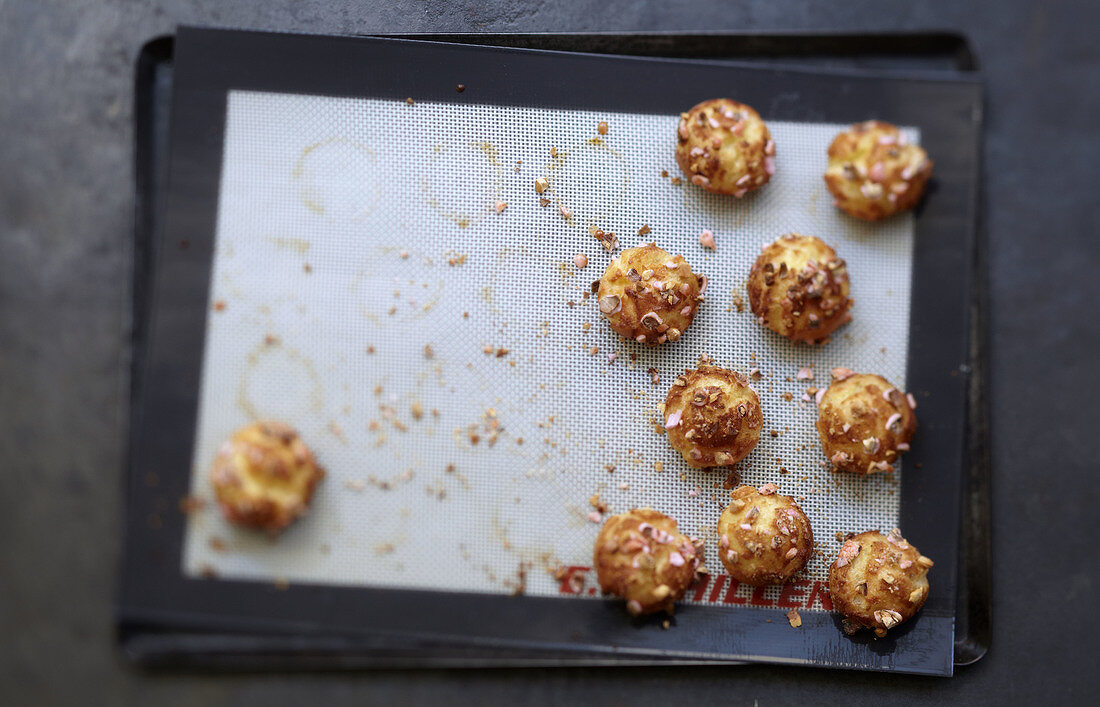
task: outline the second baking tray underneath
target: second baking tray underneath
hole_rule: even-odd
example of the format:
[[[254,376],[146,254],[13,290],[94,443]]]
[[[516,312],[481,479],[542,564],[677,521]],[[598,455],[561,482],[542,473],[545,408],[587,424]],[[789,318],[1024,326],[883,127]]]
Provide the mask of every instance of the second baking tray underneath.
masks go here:
[[[140,618],[144,616],[150,616],[148,615],[144,615],[142,611],[141,613],[140,611],[138,612],[133,612],[129,615],[132,619],[136,619]],[[796,118],[803,120],[807,119],[806,118],[806,115],[796,115],[795,119]],[[779,114],[782,114],[784,110],[791,110],[789,109],[785,109],[781,107],[778,108],[774,110],[778,110]],[[527,648],[532,650],[536,648],[529,644]],[[273,626],[272,625],[271,630],[277,630],[277,626]],[[418,96],[422,95],[422,91],[417,91]],[[766,115],[766,118],[772,118],[772,115]],[[828,627],[829,630],[833,630],[835,629],[831,626],[832,627]],[[156,644],[164,645],[163,641],[159,643]],[[473,74],[468,73],[465,75],[469,76]],[[602,107],[602,110],[608,110],[604,107]],[[903,120],[899,120],[899,122],[904,122]],[[156,623],[156,620],[152,622]],[[133,626],[133,623],[131,623],[131,626]],[[147,645],[150,642],[146,642]],[[131,643],[132,646],[135,643]]]

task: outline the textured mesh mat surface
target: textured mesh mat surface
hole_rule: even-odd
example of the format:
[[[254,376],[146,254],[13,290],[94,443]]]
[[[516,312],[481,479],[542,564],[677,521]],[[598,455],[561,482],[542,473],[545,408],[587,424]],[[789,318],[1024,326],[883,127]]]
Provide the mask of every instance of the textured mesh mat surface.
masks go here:
[[[670,381],[706,353],[719,364],[746,373],[757,367],[766,429],[755,451],[737,467],[745,484],[773,483],[798,498],[812,522],[820,553],[808,565],[808,579],[822,580],[838,533],[896,526],[900,473],[863,478],[827,472],[815,432],[816,407],[802,398],[808,387],[827,384],[832,366],[878,373],[905,387],[913,223],[909,214],[875,225],[861,224],[837,212],[821,178],[828,144],[842,125],[768,123],[777,145],[777,174],[761,192],[737,201],[673,183],[676,116],[622,114],[233,92],[229,96],[222,179],[192,486],[195,497],[211,500],[206,471],[221,442],[254,418],[276,418],[296,426],[328,471],[309,514],[277,539],[227,526],[211,502],[188,520],[184,574],[281,581],[506,593],[522,582],[528,595],[558,595],[560,582],[547,571],[562,565],[588,565],[599,525],[589,519],[593,494],[613,512],[649,505],[676,518],[682,530],[706,539],[710,570],[721,574],[713,528],[729,493],[720,487],[727,473],[689,470],[653,426]],[[761,328],[747,309],[744,281],[761,245],[790,230],[820,236],[849,262],[855,318],[825,348],[794,345]],[[588,226],[615,232],[623,248],[654,241],[710,277],[707,303],[679,343],[651,349],[617,339],[586,294],[610,260]],[[551,181],[550,206],[541,207],[532,182],[541,175]],[[703,250],[697,239],[704,227],[716,233],[717,251]],[[802,367],[813,367],[815,380],[796,380]],[[581,252],[590,260],[583,270],[572,263]],[[594,142],[601,119],[610,132]]]

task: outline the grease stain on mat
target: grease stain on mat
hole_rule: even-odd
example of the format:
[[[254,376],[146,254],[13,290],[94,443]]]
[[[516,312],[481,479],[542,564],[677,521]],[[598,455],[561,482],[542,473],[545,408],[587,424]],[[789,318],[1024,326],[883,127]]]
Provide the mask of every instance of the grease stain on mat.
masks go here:
[[[421,176],[420,183],[425,202],[442,217],[463,229],[477,224],[494,210],[493,206],[504,187],[504,174],[498,148],[489,142],[471,141],[460,150],[453,150],[447,142],[435,145],[426,163],[428,173]],[[463,174],[463,183],[437,183],[441,175]],[[448,164],[456,160],[460,162],[460,166]]]
[[[285,347],[276,339],[271,338],[260,344],[247,356],[245,369],[241,376],[236,399],[237,406],[250,420],[267,419],[295,420],[301,418],[301,410],[306,409],[318,414],[323,406],[323,388],[313,361],[292,348]]]
[[[589,138],[558,152],[546,166],[544,175],[548,182],[547,190],[553,197],[553,202],[563,214],[571,214],[567,221],[577,220],[587,226],[601,227],[607,225],[610,214],[615,213],[622,204],[631,180],[630,167],[627,158],[618,150],[600,138]],[[601,188],[605,185],[611,185],[610,189]]]
[[[357,222],[366,218],[374,210],[380,196],[381,187],[376,155],[370,147],[358,141],[344,137],[334,136],[308,146],[302,150],[290,174],[299,187],[299,200],[311,212],[337,222]]]

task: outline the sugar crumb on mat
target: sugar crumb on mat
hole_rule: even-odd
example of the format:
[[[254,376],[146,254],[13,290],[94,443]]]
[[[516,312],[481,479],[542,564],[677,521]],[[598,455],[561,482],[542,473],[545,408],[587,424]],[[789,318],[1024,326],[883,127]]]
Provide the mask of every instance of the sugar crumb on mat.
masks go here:
[[[206,503],[202,498],[189,494],[180,498],[178,506],[181,513],[188,515],[195,513],[203,509]]]

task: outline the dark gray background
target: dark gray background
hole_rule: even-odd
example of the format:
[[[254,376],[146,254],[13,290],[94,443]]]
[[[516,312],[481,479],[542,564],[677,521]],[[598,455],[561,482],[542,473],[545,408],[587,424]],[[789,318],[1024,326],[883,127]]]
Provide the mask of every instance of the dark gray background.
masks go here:
[[[836,3],[766,0],[736,4],[704,0],[471,3],[420,2],[160,0],[138,4],[119,0],[0,0],[0,461],[0,703],[273,704],[317,699],[364,702],[552,701],[651,702],[698,700],[763,704],[829,700],[1064,702],[1091,694],[1097,567],[1093,445],[1100,413],[1094,369],[1100,338],[1095,307],[1100,301],[1100,232],[1095,205],[1100,159],[1100,45],[1088,30],[1100,22],[1097,4],[1015,0],[921,3],[850,0]],[[435,671],[315,675],[149,675],[123,667],[113,647],[111,615],[120,531],[126,305],[133,205],[131,112],[133,60],[143,41],[179,23],[317,32],[629,30],[958,29],[970,34],[983,65],[988,85],[985,196],[990,255],[995,557],[995,642],[988,657],[947,680],[764,667],[526,671]]]

